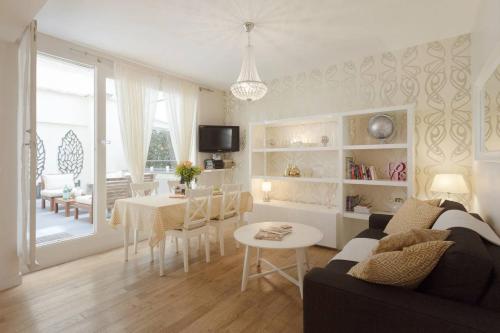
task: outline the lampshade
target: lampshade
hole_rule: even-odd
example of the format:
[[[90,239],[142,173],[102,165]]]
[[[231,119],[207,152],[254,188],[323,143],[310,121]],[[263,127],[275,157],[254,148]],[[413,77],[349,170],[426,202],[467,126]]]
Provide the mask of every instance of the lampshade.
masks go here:
[[[462,174],[437,174],[434,178],[430,190],[433,192],[451,193],[460,194],[464,194],[469,193],[469,190]]]
[[[263,192],[269,192],[273,189],[272,188],[271,182],[266,181],[262,183],[262,187],[261,188]]]

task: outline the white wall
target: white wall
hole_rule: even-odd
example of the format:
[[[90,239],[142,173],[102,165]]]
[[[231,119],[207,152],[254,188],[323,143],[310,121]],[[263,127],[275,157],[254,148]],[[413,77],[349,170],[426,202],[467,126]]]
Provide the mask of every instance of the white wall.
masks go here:
[[[85,190],[88,183],[92,184],[94,176],[93,169],[94,162],[93,113],[94,101],[92,96],[80,96],[72,94],[49,91],[42,89],[37,89],[37,133],[43,142],[46,156],[44,174],[56,174],[60,173],[58,166],[58,152],[62,139],[67,132],[71,130],[75,133],[82,144],[84,153],[84,162],[82,171],[77,180],[81,180],[81,188]]]
[[[21,279],[19,275],[19,264],[17,254],[17,214],[16,210],[17,176],[18,163],[17,162],[17,130],[17,45],[13,43],[7,43],[0,41],[0,186],[0,201],[1,205],[0,214],[0,290],[11,287],[20,283]]]
[[[400,50],[389,51],[379,54],[362,57],[324,67],[298,73],[291,73],[284,77],[268,79],[268,94],[261,100],[250,103],[228,98],[227,122],[241,126],[242,136],[248,137],[248,123],[260,121],[316,115],[329,113],[416,103],[414,136],[415,148],[415,195],[423,199],[435,196],[430,190],[434,175],[440,173],[463,173],[469,183],[471,177],[473,156],[472,143],[472,124],[470,78],[470,35],[462,35],[447,39],[431,42]],[[248,152],[246,149],[232,155],[239,166],[237,173],[238,181],[248,184]],[[458,195],[452,197],[470,207],[471,199],[470,195]]]
[[[500,46],[500,2],[496,0],[483,0],[478,16],[476,20],[476,25],[472,35],[473,42],[472,47],[472,73],[473,79],[477,77],[485,64],[491,56]],[[500,208],[499,204],[500,194],[500,163],[476,161],[473,168],[477,200],[476,205],[481,215],[500,233]],[[479,112],[479,110],[473,110],[473,112]]]
[[[198,125],[225,125],[225,93],[217,90],[213,90],[201,89],[199,94],[198,117]],[[197,160],[198,158],[197,165],[203,165],[204,159],[211,158],[211,154],[207,153],[198,153]],[[196,127],[196,131],[198,130]]]

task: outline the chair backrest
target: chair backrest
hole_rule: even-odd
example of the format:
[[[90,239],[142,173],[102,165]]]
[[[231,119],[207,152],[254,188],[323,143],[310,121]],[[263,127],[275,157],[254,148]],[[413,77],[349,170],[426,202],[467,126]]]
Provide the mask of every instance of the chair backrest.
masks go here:
[[[240,207],[242,184],[224,184],[221,186],[222,194],[222,198],[220,207],[219,220],[223,220],[226,218],[236,216],[240,217]]]
[[[151,182],[155,181],[155,174],[149,173],[145,173],[144,176],[144,182]]]
[[[175,193],[175,189],[179,187],[181,185],[179,180],[169,180],[167,181],[169,189],[169,190],[171,193]]]
[[[186,195],[187,199],[185,215],[184,222],[184,228],[189,230],[194,228],[201,227],[207,224],[210,220],[211,216],[212,195],[213,187],[206,187],[208,188],[188,189],[186,191]]]
[[[66,185],[67,186],[71,189],[75,187],[74,181],[73,174],[46,174],[42,175],[42,189],[53,190],[59,189],[63,189]]]
[[[128,198],[131,196],[130,179],[129,177],[110,177],[106,179],[106,200],[108,209],[113,208],[115,201],[119,199]]]
[[[155,182],[145,182],[141,184],[139,183],[130,183],[130,187],[132,194],[133,197],[142,197],[152,195],[153,191],[156,194]]]

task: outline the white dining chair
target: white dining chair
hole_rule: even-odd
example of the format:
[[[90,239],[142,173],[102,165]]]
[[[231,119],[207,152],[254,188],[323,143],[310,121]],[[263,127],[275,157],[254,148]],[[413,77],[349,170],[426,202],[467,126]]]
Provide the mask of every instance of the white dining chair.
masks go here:
[[[150,182],[138,183],[130,183],[130,187],[131,191],[133,197],[140,197],[151,196],[153,193],[157,195],[158,187],[155,181]],[[138,246],[139,230],[136,228],[134,228],[134,253],[137,254],[138,252]],[[154,249],[150,248],[151,257],[151,261],[153,261],[153,250]]]
[[[136,183],[132,183],[131,182],[130,187],[132,194],[133,197],[141,197],[148,196],[154,194],[158,194],[158,192],[159,182],[155,181],[150,181],[152,182]]]
[[[203,234],[205,249],[206,263],[210,262],[209,222],[210,222],[213,187],[206,187],[208,188],[192,189],[186,189],[186,195],[187,201],[185,210],[184,223],[182,227],[169,231],[170,234],[177,239],[180,238],[182,241],[182,248],[184,264],[184,271],[188,273],[189,267],[189,239],[196,237],[200,240],[200,239]]]
[[[210,226],[215,229],[216,240],[219,241],[221,256],[224,256],[224,230],[229,227],[233,227],[235,231],[239,226],[241,217],[240,214],[240,207],[242,184],[225,184],[221,186],[222,194],[222,198],[218,216],[210,221]],[[239,247],[239,243],[236,241],[236,247]]]
[[[167,183],[168,183],[169,191],[172,194],[176,194],[176,190],[184,190],[186,189],[186,185],[185,184],[181,184],[179,180],[168,180]],[[178,253],[178,240],[179,239],[175,238],[176,246],[176,253]],[[171,244],[174,240],[174,237],[171,237],[170,243],[171,241]]]
[[[176,189],[177,188],[181,185],[179,180],[169,180],[167,181],[170,193],[174,194]]]

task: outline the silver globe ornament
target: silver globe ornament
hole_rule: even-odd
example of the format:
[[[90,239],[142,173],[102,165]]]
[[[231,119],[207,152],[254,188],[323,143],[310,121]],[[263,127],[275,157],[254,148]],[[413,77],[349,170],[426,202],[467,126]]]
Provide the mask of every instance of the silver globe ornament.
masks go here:
[[[372,137],[376,139],[383,140],[389,138],[393,134],[394,130],[394,124],[393,120],[390,116],[383,114],[385,115],[376,115],[370,118],[368,124],[368,132]]]

